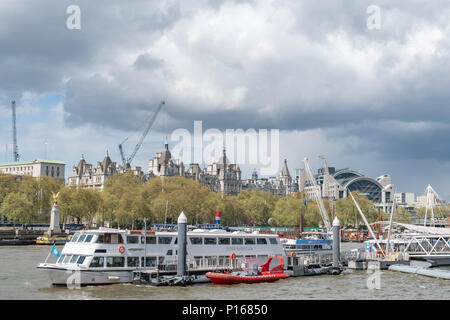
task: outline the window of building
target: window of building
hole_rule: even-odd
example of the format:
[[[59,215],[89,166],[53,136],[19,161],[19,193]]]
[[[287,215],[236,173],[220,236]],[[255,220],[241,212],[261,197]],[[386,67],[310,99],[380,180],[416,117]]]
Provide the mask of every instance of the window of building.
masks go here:
[[[243,238],[232,238],[232,244],[235,245],[242,245],[243,243]]]
[[[124,257],[107,257],[106,259],[107,267],[124,267]]]
[[[90,267],[96,268],[97,267],[104,267],[104,257],[94,257],[91,262],[90,265]]]

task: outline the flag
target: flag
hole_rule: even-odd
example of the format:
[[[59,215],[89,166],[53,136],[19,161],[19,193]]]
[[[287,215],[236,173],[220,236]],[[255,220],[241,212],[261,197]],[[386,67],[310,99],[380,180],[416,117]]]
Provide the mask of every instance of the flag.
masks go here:
[[[50,252],[52,254],[56,256],[56,258],[59,258],[61,256],[61,252],[58,250],[57,249],[55,245],[56,244],[54,244]]]

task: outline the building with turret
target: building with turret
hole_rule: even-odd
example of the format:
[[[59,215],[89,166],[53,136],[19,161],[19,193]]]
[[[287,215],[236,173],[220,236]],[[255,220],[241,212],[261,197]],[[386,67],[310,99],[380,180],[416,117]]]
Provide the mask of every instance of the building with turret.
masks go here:
[[[149,178],[153,177],[166,176],[184,176],[184,167],[183,162],[177,159],[173,159],[171,154],[169,148],[167,141],[166,142],[164,151],[158,152],[154,158],[149,161],[149,173],[148,171]]]
[[[72,172],[68,179],[68,187],[79,187],[94,188],[102,190],[103,189],[106,178],[112,175],[117,172],[117,167],[116,162],[113,162],[108,153],[105,157],[102,162],[97,162],[97,166],[95,168],[92,164],[88,164],[84,158],[83,154],[78,164],[72,168]]]

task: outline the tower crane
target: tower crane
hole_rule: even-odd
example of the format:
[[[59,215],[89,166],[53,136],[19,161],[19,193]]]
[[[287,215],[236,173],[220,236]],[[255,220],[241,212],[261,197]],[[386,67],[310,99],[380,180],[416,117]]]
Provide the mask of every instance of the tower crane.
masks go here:
[[[20,157],[18,151],[17,137],[16,128],[16,109],[15,102],[14,99],[11,103],[12,105],[12,120],[13,138],[13,151],[14,161],[17,162],[18,162]]]
[[[139,140],[135,147],[133,152],[129,158],[127,159],[125,158],[122,145],[129,139],[127,138],[118,146],[121,155],[122,163],[124,170],[128,170],[131,166],[130,165],[136,154],[142,145],[143,142],[149,131],[153,125],[161,109],[165,103],[164,101],[161,101],[146,127]]]
[[[307,171],[308,179],[309,179],[312,186],[312,192],[313,198],[316,202],[318,205],[320,214],[321,214],[324,224],[327,229],[328,232],[332,229],[331,224],[329,220],[328,214],[325,208],[322,198],[320,188],[320,186],[318,186],[309,163],[309,159],[308,158],[304,158],[304,162],[306,173]]]

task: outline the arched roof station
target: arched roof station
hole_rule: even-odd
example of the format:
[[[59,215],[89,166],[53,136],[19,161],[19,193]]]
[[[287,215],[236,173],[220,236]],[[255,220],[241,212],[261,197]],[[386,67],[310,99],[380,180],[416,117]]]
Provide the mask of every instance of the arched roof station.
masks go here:
[[[357,190],[362,194],[366,195],[368,199],[376,203],[382,202],[382,194],[383,186],[379,182],[374,179],[368,177],[360,176],[346,182],[346,184],[342,186],[351,191]]]

